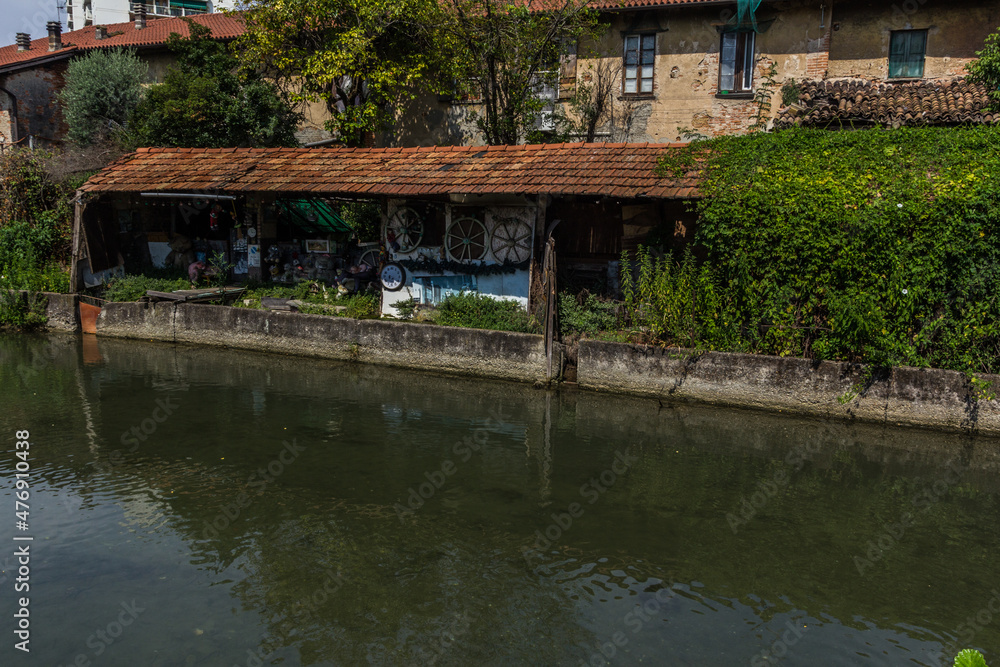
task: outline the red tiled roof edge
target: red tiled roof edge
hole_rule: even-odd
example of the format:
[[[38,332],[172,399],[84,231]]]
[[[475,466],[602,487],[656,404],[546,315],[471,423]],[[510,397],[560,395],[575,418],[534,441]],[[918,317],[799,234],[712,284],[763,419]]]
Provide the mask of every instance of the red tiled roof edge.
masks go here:
[[[190,191],[263,192],[292,192],[333,195],[399,196],[512,193],[526,195],[608,195],[626,198],[675,198],[679,192],[696,197],[697,174],[689,174],[681,178],[660,178],[654,171],[663,152],[685,144],[622,144],[582,143],[521,146],[401,149],[397,148],[206,149],[146,148],[120,159],[89,180],[81,189],[88,192]]]

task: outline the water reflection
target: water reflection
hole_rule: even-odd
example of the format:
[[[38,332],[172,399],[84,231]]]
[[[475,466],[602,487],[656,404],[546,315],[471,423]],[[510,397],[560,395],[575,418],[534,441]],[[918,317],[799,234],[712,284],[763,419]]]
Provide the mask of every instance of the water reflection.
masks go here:
[[[995,442],[922,432],[814,421],[574,392],[547,393],[522,386],[439,377],[331,362],[100,339],[84,346],[74,337],[0,337],[3,430],[31,428],[38,560],[33,561],[33,610],[39,630],[36,664],[66,664],[81,655],[95,663],[129,665],[578,664],[936,664],[936,652],[970,644],[991,653],[1000,645],[998,628],[986,623],[969,640],[959,626],[989,600],[995,581],[998,451]],[[860,574],[856,558],[907,510],[914,519]],[[938,482],[948,461],[961,467],[961,478],[927,506],[914,511],[913,497]],[[92,638],[132,602],[145,610],[111,643]],[[12,503],[10,476],[2,480],[4,502]]]

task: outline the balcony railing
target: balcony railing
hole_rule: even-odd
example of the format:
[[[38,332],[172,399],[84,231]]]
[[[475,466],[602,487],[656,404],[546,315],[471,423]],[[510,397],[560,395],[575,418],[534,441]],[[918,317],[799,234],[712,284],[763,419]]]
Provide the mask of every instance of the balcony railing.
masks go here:
[[[157,2],[146,4],[146,11],[148,16],[177,17],[196,15],[207,13],[207,3],[187,2],[179,3],[169,2]]]

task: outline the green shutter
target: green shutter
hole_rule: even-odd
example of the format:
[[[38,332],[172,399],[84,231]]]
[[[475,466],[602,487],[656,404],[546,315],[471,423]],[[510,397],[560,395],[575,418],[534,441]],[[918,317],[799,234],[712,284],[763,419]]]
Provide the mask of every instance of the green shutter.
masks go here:
[[[899,31],[891,33],[889,61],[889,78],[921,78],[923,75],[926,46],[926,30],[915,30],[913,31]]]

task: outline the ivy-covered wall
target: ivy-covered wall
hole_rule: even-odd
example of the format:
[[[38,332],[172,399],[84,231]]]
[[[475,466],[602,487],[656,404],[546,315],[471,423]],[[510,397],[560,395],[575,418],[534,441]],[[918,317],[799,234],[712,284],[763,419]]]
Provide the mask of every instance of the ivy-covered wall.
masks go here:
[[[634,303],[656,299],[657,307],[639,311],[660,339],[716,349],[859,361],[881,365],[935,366],[973,372],[1000,371],[1000,128],[977,127],[853,131],[794,130],[697,142],[667,155],[660,164],[663,174],[698,169],[703,177],[696,241],[705,252],[705,261],[696,266],[691,256],[646,263],[631,296]]]

